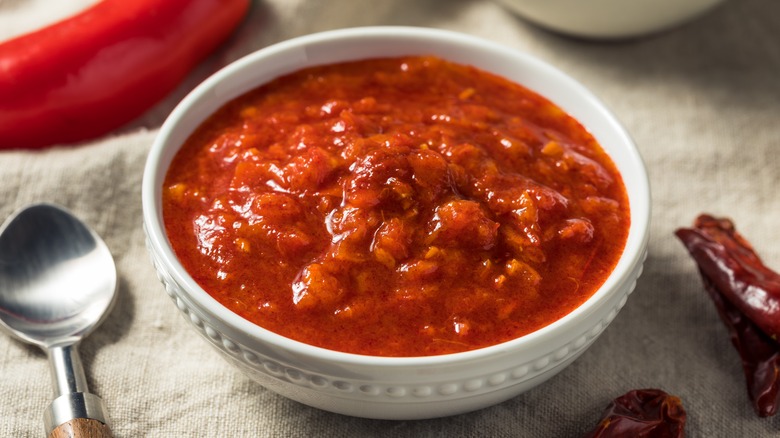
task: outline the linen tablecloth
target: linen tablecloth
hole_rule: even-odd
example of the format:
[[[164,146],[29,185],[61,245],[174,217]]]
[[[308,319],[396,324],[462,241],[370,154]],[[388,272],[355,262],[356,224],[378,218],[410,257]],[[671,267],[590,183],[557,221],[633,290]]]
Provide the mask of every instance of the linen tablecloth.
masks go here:
[[[780,268],[780,158],[780,3],[776,0],[729,0],[697,20],[662,34],[620,42],[597,42],[572,39],[541,30],[493,2],[476,0],[401,0],[378,2],[343,0],[258,0],[234,36],[191,74],[172,95],[129,126],[97,141],[39,151],[0,151],[0,216],[5,217],[29,202],[54,201],[72,210],[103,236],[114,255],[120,276],[118,303],[108,320],[82,343],[81,350],[91,389],[106,401],[116,437],[252,436],[425,437],[577,437],[594,426],[610,400],[634,388],[658,387],[680,397],[688,413],[687,437],[749,437],[780,436],[780,417],[759,419],[749,405],[739,358],[702,285],[693,262],[673,235],[674,228],[689,225],[700,211],[730,216],[771,267]],[[494,407],[449,418],[418,421],[378,421],[341,416],[301,405],[270,392],[232,368],[187,325],[159,283],[147,256],[142,228],[140,189],[144,161],[157,130],[169,111],[190,89],[221,66],[252,51],[289,38],[317,31],[367,25],[406,25],[448,29],[478,36],[530,53],[562,69],[589,88],[611,108],[636,141],[649,169],[653,196],[652,233],[645,270],[627,304],[597,342],[567,369],[537,388]],[[2,335],[0,343],[0,436],[42,436],[42,411],[52,397],[48,365],[42,352]],[[0,38],[19,31],[10,24],[32,26],[17,18],[0,22]],[[0,0],[0,16],[11,13],[21,0]]]

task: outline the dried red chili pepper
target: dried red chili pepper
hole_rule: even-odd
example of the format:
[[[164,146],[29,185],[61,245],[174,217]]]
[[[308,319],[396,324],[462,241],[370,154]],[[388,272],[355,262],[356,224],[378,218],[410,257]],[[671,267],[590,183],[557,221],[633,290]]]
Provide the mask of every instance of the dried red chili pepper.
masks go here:
[[[231,34],[249,9],[249,0],[104,0],[74,16],[28,34],[0,43],[0,149],[36,148],[56,144],[80,141],[102,135],[132,120],[173,90],[191,69]]]
[[[729,330],[732,342],[740,355],[747,384],[749,397],[757,414],[762,417],[773,416],[777,411],[780,393],[780,346],[765,334],[743,314],[726,300],[705,275],[702,275],[706,288],[717,308],[722,320]]]
[[[747,241],[736,231],[732,222],[726,219],[718,219],[703,214],[696,221],[693,229],[680,229],[675,233],[686,246],[698,265],[705,287],[717,309],[722,320],[729,330],[732,343],[740,355],[747,384],[749,397],[757,414],[762,417],[775,415],[780,403],[780,344],[740,309],[747,307],[757,311],[756,302],[741,306],[731,300],[749,299],[756,296],[773,297],[772,290],[780,284],[780,276],[765,266]],[[772,307],[763,315],[762,320],[772,316]],[[765,285],[770,286],[761,294],[755,293]],[[752,290],[749,294],[745,292],[748,284]],[[734,285],[739,289],[735,291],[730,289]],[[766,297],[757,302],[766,302]]]
[[[684,438],[684,429],[687,416],[680,399],[659,389],[640,389],[631,391],[613,400],[606,409],[601,420],[595,429],[583,436],[583,438],[607,438],[630,437],[659,438]]]
[[[677,230],[676,234],[684,243],[703,274],[707,276],[714,286],[727,300],[744,314],[766,334],[776,340],[780,338],[780,275],[765,266],[752,247],[736,230],[732,222],[727,219],[718,219],[708,215],[701,215],[696,219],[693,230],[684,228]]]

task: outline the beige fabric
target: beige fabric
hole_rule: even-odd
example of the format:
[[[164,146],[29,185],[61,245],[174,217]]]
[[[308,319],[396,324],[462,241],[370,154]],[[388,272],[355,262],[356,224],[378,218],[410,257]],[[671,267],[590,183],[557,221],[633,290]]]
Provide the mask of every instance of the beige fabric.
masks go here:
[[[628,42],[597,43],[567,39],[536,28],[489,1],[400,0],[379,2],[342,0],[256,0],[250,16],[230,43],[201,65],[173,95],[122,132],[84,145],[34,152],[0,151],[0,217],[34,201],[56,201],[75,211],[104,237],[116,258],[120,277],[119,304],[104,325],[81,345],[91,388],[107,402],[117,437],[249,436],[428,437],[576,437],[595,425],[607,402],[633,388],[658,387],[680,396],[689,414],[688,437],[755,437],[780,435],[780,418],[757,419],[748,402],[740,362],[700,282],[692,262],[672,234],[675,227],[688,225],[700,211],[732,216],[768,263],[780,270],[780,170],[780,9],[778,0],[731,0],[694,22],[664,34]],[[650,255],[634,295],[602,337],[575,363],[546,384],[502,404],[478,412],[444,419],[396,422],[348,418],[303,406],[271,393],[230,367],[187,324],[158,283],[145,250],[141,224],[140,183],[147,151],[163,118],[188,90],[216,68],[251,51],[294,36],[333,28],[386,24],[435,27],[465,32],[526,51],[563,69],[592,90],[618,115],[635,139],[650,169],[654,206]],[[45,356],[37,350],[3,336],[0,340],[0,437],[41,436],[43,410],[52,395]],[[9,7],[20,0],[5,0],[0,7]]]

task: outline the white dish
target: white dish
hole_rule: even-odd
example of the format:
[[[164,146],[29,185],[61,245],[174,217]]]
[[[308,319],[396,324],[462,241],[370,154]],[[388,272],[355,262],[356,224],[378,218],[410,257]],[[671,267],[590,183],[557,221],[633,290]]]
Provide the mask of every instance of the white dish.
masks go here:
[[[166,120],[148,156],[142,188],[145,231],[152,260],[168,294],[193,327],[231,363],[274,392],[314,407],[354,416],[389,419],[416,419],[450,415],[482,408],[518,395],[555,375],[581,354],[609,324],[626,301],[642,269],[648,237],[650,206],[649,184],[644,165],[630,137],[611,114],[588,90],[555,68],[521,52],[458,33],[419,28],[379,27],[340,30],[305,36],[268,47],[239,60],[212,76],[185,98]],[[181,144],[202,121],[225,102],[280,75],[313,65],[381,56],[395,56],[428,53],[460,63],[469,64],[506,77],[540,93],[555,102],[587,127],[610,155],[623,176],[630,201],[631,225],[624,254],[606,283],[586,302],[562,319],[527,336],[487,348],[461,353],[428,357],[397,358],[364,356],[326,350],[287,339],[246,321],[217,302],[189,276],[174,255],[165,234],[162,217],[161,194],[165,172]]]
[[[682,24],[697,17],[724,0],[496,0],[523,17],[541,26],[554,31],[574,36],[599,39],[609,39],[638,37],[662,31]]]

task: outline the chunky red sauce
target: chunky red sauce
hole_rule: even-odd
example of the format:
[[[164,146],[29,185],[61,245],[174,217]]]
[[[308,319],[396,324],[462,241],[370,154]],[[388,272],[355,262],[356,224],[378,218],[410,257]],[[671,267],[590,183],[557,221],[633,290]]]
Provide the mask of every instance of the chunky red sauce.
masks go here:
[[[168,172],[163,195],[164,218],[169,239],[185,268],[206,291],[242,317],[289,338],[334,350],[382,356],[419,356],[458,352],[496,344],[532,332],[564,316],[590,297],[609,275],[623,250],[629,225],[628,202],[622,180],[609,158],[583,126],[543,97],[494,75],[431,56],[368,60],[310,68],[279,78],[227,104],[200,126],[177,154]]]

